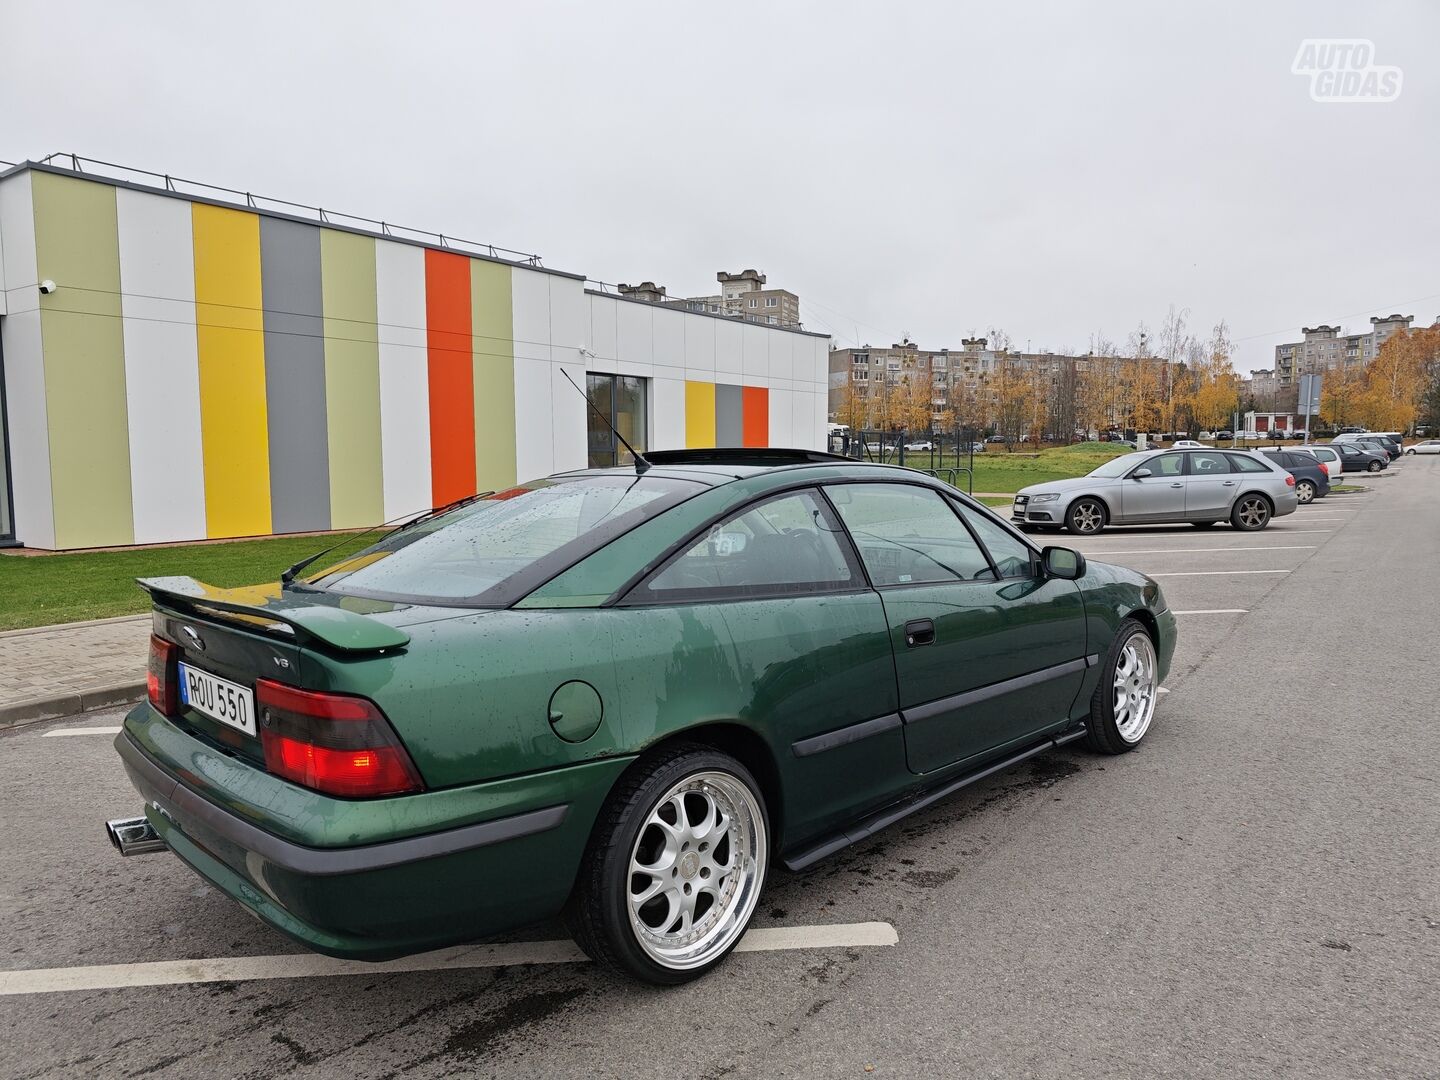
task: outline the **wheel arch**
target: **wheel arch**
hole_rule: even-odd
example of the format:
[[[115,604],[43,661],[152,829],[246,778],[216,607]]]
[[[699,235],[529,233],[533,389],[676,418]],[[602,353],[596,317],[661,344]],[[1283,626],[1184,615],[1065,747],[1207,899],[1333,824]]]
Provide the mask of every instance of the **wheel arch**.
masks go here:
[[[679,743],[698,743],[729,755],[745,766],[755,777],[764,796],[771,834],[771,843],[777,851],[782,846],[784,821],[784,787],[775,751],[764,737],[752,728],[736,721],[713,721],[670,732],[648,745],[626,772],[643,765],[653,753]]]

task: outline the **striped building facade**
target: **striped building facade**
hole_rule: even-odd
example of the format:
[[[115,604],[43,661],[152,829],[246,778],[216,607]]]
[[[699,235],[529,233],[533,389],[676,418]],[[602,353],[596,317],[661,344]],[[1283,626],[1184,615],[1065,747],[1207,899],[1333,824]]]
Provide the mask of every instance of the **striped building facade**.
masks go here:
[[[652,305],[585,288],[584,277],[29,163],[0,175],[0,341],[8,470],[0,500],[0,538],[51,550],[326,530],[371,525],[464,496],[587,464],[587,406],[564,376],[585,388],[587,372],[643,379],[648,448],[824,445],[828,337]]]

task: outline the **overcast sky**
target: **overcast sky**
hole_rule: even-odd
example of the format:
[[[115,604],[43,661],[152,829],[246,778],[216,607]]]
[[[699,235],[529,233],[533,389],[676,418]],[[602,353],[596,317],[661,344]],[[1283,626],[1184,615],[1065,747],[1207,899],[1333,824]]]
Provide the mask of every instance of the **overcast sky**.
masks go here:
[[[1155,330],[1171,304],[1188,309],[1200,334],[1223,317],[1237,340],[1239,369],[1268,366],[1273,345],[1320,321],[1368,329],[1368,315],[1400,310],[1428,324],[1440,311],[1439,5],[1431,3],[1062,3],[431,4],[2,3],[0,16],[0,160],[68,151],[541,253],[547,265],[615,283],[652,279],[681,296],[712,292],[717,270],[753,266],[800,295],[804,322],[846,344],[887,344],[906,332],[924,347],[958,346],[962,336],[1001,326],[1018,347],[1084,350],[1096,331],[1122,343],[1141,319]],[[1394,103],[1317,104],[1291,65],[1304,38],[1371,38],[1375,63],[1403,68],[1403,92]]]

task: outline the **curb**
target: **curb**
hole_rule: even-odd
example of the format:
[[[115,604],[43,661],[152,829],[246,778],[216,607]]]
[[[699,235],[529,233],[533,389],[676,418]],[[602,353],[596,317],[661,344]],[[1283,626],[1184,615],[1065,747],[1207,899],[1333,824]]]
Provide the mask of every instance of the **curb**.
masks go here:
[[[75,622],[45,625],[0,631],[0,639],[74,630],[106,625],[140,621],[151,618],[151,613],[147,612],[138,614]]]
[[[0,706],[0,730],[46,720],[140,701],[146,697],[147,690],[144,682],[134,682],[41,698],[36,698]]]

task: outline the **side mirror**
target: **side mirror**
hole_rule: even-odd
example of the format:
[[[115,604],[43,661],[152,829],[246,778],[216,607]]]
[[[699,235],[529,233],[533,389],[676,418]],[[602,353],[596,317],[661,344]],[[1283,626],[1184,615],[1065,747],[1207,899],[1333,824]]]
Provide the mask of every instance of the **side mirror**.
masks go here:
[[[1068,548],[1056,546],[1046,546],[1041,553],[1042,564],[1047,577],[1069,580],[1075,580],[1083,576],[1086,570],[1086,559],[1080,552]]]
[[[1132,479],[1142,479],[1154,475],[1150,469],[1142,467],[1137,469],[1130,474]]]

